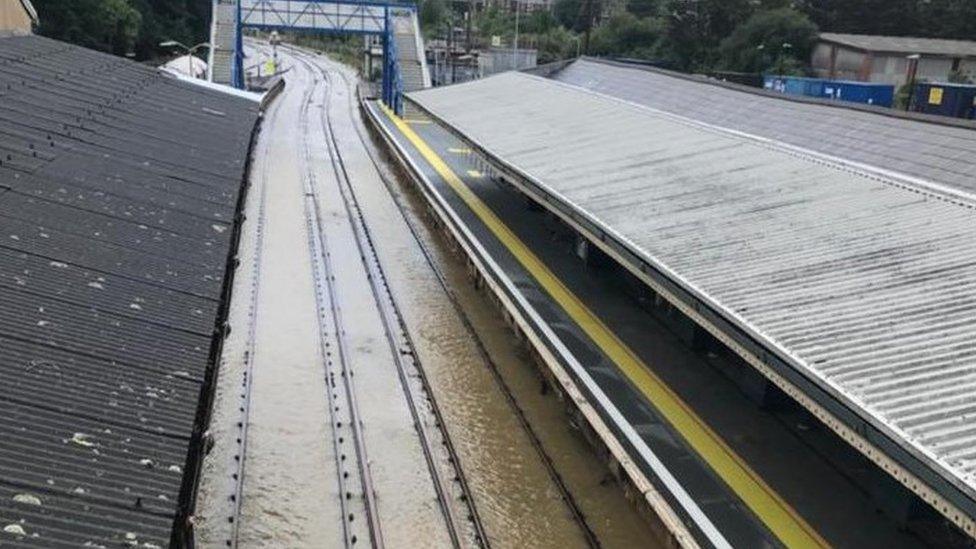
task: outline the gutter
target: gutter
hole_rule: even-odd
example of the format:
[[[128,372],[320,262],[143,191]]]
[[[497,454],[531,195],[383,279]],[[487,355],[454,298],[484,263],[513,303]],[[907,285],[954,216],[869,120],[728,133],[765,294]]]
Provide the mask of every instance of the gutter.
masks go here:
[[[265,107],[285,88],[282,80],[261,98],[261,110],[252,128],[247,153],[246,161],[235,211],[230,248],[225,266],[224,281],[203,383],[200,392],[194,426],[184,467],[184,472],[170,542],[170,548],[195,548],[194,518],[196,511],[197,496],[205,458],[212,445],[209,429],[224,342],[231,330],[227,321],[233,292],[234,280],[239,261],[237,255],[245,219],[244,212],[249,189],[253,153],[261,128]]]

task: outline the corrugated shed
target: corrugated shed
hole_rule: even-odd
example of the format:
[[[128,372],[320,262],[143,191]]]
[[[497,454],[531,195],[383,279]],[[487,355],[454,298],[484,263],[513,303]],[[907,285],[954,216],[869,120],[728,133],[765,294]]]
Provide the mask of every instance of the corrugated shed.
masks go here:
[[[910,54],[937,55],[952,57],[976,57],[976,41],[929,38],[907,37],[834,33],[825,32],[818,35],[821,41],[837,44],[871,52]]]
[[[976,198],[976,131],[951,125],[885,116],[844,107],[801,102],[725,87],[690,77],[678,77],[650,68],[629,67],[588,60],[578,60],[553,77],[558,80],[604,94],[707,123],[736,130],[854,162],[865,164],[963,190]]]
[[[259,112],[254,102],[183,83],[135,63],[39,37],[8,37],[0,40],[0,387],[0,544],[59,546],[169,545],[201,392],[210,361],[250,139]]]
[[[479,81],[409,94],[409,98],[505,163],[518,169],[555,199],[574,208],[698,298],[789,360],[794,367],[882,431],[972,498],[976,490],[976,286],[976,209],[973,205],[851,169],[762,140],[700,124],[529,75],[509,73]]]

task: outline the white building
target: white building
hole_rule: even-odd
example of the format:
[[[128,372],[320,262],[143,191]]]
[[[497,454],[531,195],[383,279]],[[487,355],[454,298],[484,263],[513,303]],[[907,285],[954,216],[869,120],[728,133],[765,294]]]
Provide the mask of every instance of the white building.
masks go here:
[[[32,26],[38,24],[38,19],[36,11],[29,0],[0,0],[0,34],[16,34],[21,35],[32,33]]]
[[[951,73],[958,71],[968,73],[976,80],[976,42],[971,41],[827,33],[821,33],[810,62],[817,75],[822,78],[888,83],[898,86],[907,83],[909,67],[909,56],[919,56],[916,80],[946,81]]]
[[[184,76],[195,78],[201,78],[205,79],[207,74],[207,64],[204,60],[192,55],[185,55],[173,59],[162,65],[162,69],[178,73]]]

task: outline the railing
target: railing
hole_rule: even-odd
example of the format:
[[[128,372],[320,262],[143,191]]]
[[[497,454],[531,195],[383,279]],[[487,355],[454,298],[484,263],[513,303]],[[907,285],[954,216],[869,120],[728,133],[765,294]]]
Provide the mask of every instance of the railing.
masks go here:
[[[393,18],[395,12],[399,13],[403,11],[413,15],[416,9],[414,5],[372,0],[236,0],[236,29],[234,58],[232,68],[232,81],[237,88],[244,88],[243,46],[242,33],[243,28],[254,28],[268,31],[272,30],[342,34],[378,35],[383,37],[384,51],[382,101],[399,115],[402,110],[403,83],[397,56]]]

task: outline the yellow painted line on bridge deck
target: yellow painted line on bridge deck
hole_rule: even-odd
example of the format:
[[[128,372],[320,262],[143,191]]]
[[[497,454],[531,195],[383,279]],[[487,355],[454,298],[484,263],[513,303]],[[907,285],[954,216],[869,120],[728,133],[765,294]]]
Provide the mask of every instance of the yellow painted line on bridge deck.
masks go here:
[[[785,501],[769,486],[662,380],[560,280],[464,182],[431,147],[402,120],[380,104],[391,121],[436,171],[546,291],[619,368],[693,448],[782,543],[789,547],[829,547],[828,543]]]

